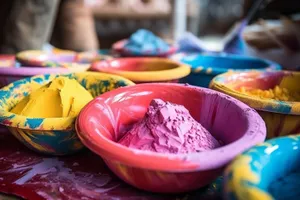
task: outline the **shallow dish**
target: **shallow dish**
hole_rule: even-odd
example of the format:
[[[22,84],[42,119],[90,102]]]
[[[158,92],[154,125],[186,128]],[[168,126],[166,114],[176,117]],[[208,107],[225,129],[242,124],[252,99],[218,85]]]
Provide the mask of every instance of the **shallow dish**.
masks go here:
[[[99,96],[88,104],[82,111],[77,119],[76,125],[76,129],[80,139],[88,148],[102,157],[110,169],[118,176],[126,182],[138,188],[145,190],[154,192],[175,193],[183,192],[196,189],[207,185],[213,181],[217,176],[221,174],[223,169],[235,156],[254,145],[265,140],[266,130],[264,122],[255,111],[239,101],[224,94],[208,89],[171,83],[154,83],[152,84],[140,84],[133,86],[117,89]],[[160,98],[164,100],[183,105],[190,111],[191,115],[213,134],[215,138],[223,141],[225,145],[219,148],[209,151],[197,153],[185,154],[166,154],[149,152],[128,148],[117,143],[116,142],[124,135],[124,131],[133,123],[141,119],[144,115],[150,102],[153,98]]]
[[[80,69],[76,70],[77,69],[72,70],[65,68],[54,68],[34,67],[27,67],[21,66],[23,67],[16,66],[12,67],[5,67],[1,68],[0,66],[0,88],[1,88],[13,82],[24,78],[38,75],[49,74],[65,74],[74,72],[78,72],[82,71]]]
[[[54,62],[52,63],[54,67],[47,67],[47,59],[50,57],[45,56],[41,56],[43,51],[25,51],[18,54],[18,58],[23,64],[28,63],[29,65],[24,66],[20,66],[21,64],[15,60],[15,56],[9,55],[9,57],[0,55],[0,88],[1,88],[15,81],[28,77],[37,75],[48,74],[62,74],[83,72],[87,70],[90,66],[90,64],[81,66],[73,65],[73,68],[71,65],[62,67],[57,63]],[[66,59],[66,60],[74,58],[75,53],[71,51],[53,50],[53,55],[58,55],[55,59]],[[84,52],[79,55],[79,60],[83,61],[84,60],[88,60],[95,55],[93,54]],[[111,57],[106,56],[102,58],[108,59]],[[36,59],[34,63],[31,62],[33,58]]]
[[[141,57],[139,58],[119,58],[101,61],[94,62],[92,65],[90,70],[116,74],[120,75],[133,81],[136,83],[155,82],[178,82],[178,80],[186,76],[191,72],[189,66],[183,64],[179,64],[171,60],[164,58],[151,58]]]
[[[273,139],[252,148],[235,159],[225,171],[224,182],[224,195],[225,199],[234,200],[255,200],[259,199],[268,200],[299,199],[299,179],[300,175],[299,171],[300,163],[300,135],[289,136]]]
[[[126,56],[133,57],[131,56],[153,57],[167,57],[173,54],[177,51],[177,47],[173,46],[170,46],[170,50],[169,48],[168,52],[164,53],[156,52],[158,53],[154,55],[146,52],[141,52],[135,53],[124,50],[124,47],[128,40],[126,39],[124,39],[117,42],[112,45],[112,50],[117,53],[121,55],[122,56]]]
[[[74,69],[72,68],[82,68],[82,70],[88,70],[92,61],[106,59],[110,58],[110,56],[97,54],[99,53],[97,52],[83,52],[79,53],[72,51],[63,50],[47,52],[48,51],[34,50],[26,50],[28,51],[23,51],[17,54],[16,57],[19,62],[23,65],[25,65],[35,67],[49,67],[53,68],[57,67],[68,68]]]
[[[74,129],[75,118],[70,117],[60,118],[32,118],[15,114],[10,112],[9,111],[26,96],[39,87],[39,85],[45,85],[59,75],[51,75],[40,75],[20,80],[12,83],[0,90],[0,124],[7,126],[8,128],[15,137],[28,147],[38,152],[54,155],[63,155],[76,152],[83,148],[83,146],[79,140]],[[87,72],[83,73],[79,73],[63,75],[72,78],[74,78],[94,96],[94,97],[110,90],[120,87],[133,84],[132,82],[124,78],[118,76],[100,73]]]
[[[273,88],[277,85],[284,87],[291,91],[299,92],[300,76],[300,72],[274,71],[265,72],[259,71],[253,71],[251,72],[245,72],[241,73],[233,72],[226,73],[218,76],[213,79],[210,86],[211,88],[237,98],[251,107],[257,110],[266,123],[268,139],[269,138],[298,133],[300,130],[300,102],[281,101],[270,99],[264,99],[239,92],[239,88],[245,86],[258,89],[266,89]]]
[[[230,71],[260,70],[264,71],[267,70],[280,70],[281,66],[276,63],[266,60],[261,59],[242,56],[229,54],[220,54],[220,55],[192,53],[190,54],[180,53],[170,58],[180,62],[191,66],[191,74],[183,79],[182,78],[182,82],[187,83],[198,86],[204,87],[208,87],[211,80],[217,75]]]

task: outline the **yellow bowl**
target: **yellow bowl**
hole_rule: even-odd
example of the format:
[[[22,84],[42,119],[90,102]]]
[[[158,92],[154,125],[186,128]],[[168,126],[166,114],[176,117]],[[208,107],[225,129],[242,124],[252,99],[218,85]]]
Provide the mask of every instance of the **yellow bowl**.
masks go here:
[[[162,82],[178,82],[182,78],[188,75],[191,71],[190,67],[184,64],[180,64],[176,62],[166,58],[159,58],[139,57],[134,58],[118,58],[107,60],[101,61],[97,61],[93,63],[90,70],[94,71],[98,71],[106,73],[116,74],[127,78],[137,83]]]
[[[215,77],[210,84],[210,88],[224,93],[234,97],[240,100],[258,111],[258,112],[265,121],[267,128],[267,138],[271,138],[281,136],[293,134],[300,132],[300,102],[284,101],[262,98],[246,94],[239,91],[240,87],[248,87],[265,90],[268,89],[273,88],[277,85],[286,88],[292,92],[300,92],[299,86],[300,82],[300,72],[274,71],[250,71],[242,73],[232,72],[225,73]]]
[[[15,137],[28,147],[38,152],[55,155],[63,155],[76,152],[83,148],[83,146],[77,136],[74,127],[75,119],[74,117],[54,118],[32,118],[11,113],[10,110],[26,96],[39,87],[46,84],[51,81],[59,75],[40,75],[20,80],[12,83],[0,90],[0,124],[7,126],[8,128]],[[95,97],[101,94],[119,87],[130,85],[134,85],[134,83],[122,77],[103,73],[86,72],[84,73],[74,73],[60,76],[66,76],[75,79]]]

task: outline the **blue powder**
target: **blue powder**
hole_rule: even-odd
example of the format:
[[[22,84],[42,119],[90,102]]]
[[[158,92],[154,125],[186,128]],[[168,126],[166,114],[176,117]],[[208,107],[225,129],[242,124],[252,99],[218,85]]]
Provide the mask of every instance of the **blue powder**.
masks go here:
[[[143,29],[139,30],[133,34],[131,36],[128,40],[123,49],[130,53],[136,55],[152,55],[163,54],[168,52],[170,48],[170,46],[160,38],[156,36],[151,32],[147,30]]]
[[[271,183],[269,187],[269,191],[274,198],[274,199],[279,200],[296,200],[300,199],[300,172],[292,172],[294,173],[290,173],[282,178],[276,180]]]

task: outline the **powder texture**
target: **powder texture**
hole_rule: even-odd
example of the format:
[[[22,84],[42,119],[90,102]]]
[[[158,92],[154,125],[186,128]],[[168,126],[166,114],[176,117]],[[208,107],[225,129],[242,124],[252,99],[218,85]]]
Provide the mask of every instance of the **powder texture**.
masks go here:
[[[87,103],[93,99],[92,95],[74,79],[70,79],[66,77],[58,77],[51,82],[45,85],[34,91],[28,96],[19,102],[11,111],[16,114],[31,117],[47,118],[60,117],[76,117],[80,111]]]
[[[267,89],[269,90],[264,90],[251,88],[241,87],[240,90],[242,93],[259,97],[265,99],[271,99],[283,101],[298,101],[300,100],[300,96],[299,92],[293,92],[288,90],[287,88],[281,87],[277,85],[273,88]]]
[[[156,36],[151,32],[147,30],[143,29],[138,30],[138,31],[131,35],[124,47],[124,49],[128,52],[130,52],[138,55],[141,54],[146,53],[151,55],[155,55],[159,53],[166,53],[170,48],[170,46],[160,38]]]
[[[119,143],[125,146],[136,149],[162,153],[184,153],[199,152],[213,149],[220,146],[219,142],[199,123],[193,119],[188,110],[184,106],[175,104],[158,99],[153,99],[146,114],[142,120],[133,125],[132,129],[127,132],[121,139]]]

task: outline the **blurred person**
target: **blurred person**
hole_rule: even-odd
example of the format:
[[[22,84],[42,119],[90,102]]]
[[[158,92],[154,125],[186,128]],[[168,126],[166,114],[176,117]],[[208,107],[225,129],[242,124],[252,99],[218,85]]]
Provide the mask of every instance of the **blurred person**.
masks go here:
[[[42,49],[43,45],[51,40],[55,46],[59,48],[79,51],[96,50],[98,49],[98,42],[94,25],[94,20],[91,12],[88,7],[84,6],[84,0],[7,0],[1,2],[0,13],[0,53],[5,54],[14,54],[20,51],[31,49]]]
[[[300,1],[298,0],[284,0],[286,1],[280,0],[265,0],[265,1],[267,4],[265,8],[256,13],[256,15],[252,18],[252,22],[253,22],[260,18],[277,18],[281,15],[289,15],[293,14],[300,13]],[[244,0],[244,15],[246,15],[248,11],[251,7],[253,4],[255,0]]]

